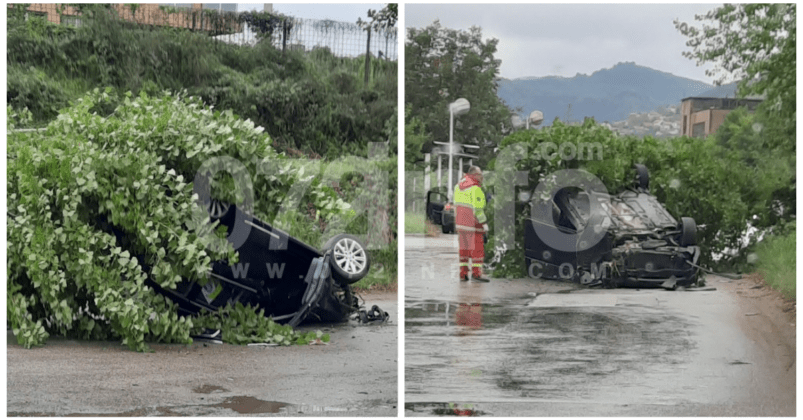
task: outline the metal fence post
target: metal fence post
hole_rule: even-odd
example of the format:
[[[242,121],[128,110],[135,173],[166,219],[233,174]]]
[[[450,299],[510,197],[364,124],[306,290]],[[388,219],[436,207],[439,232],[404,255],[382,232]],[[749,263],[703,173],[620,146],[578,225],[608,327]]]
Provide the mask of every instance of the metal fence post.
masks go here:
[[[412,209],[415,214],[416,210],[416,202],[418,198],[416,193],[416,189],[417,179],[415,176],[413,179],[413,198]]]
[[[431,188],[431,182],[430,178],[431,168],[431,154],[426,152],[425,157],[425,164],[424,187],[424,193],[428,192]]]
[[[368,35],[367,40],[366,56],[365,63],[365,72],[364,83],[366,87],[368,86],[370,73],[370,54],[371,34],[371,30],[370,26],[367,30]]]
[[[285,18],[282,22],[282,51],[284,54],[286,47],[287,30],[286,25],[286,20]]]
[[[438,190],[439,192],[442,184],[442,163],[441,154],[437,154],[438,164],[437,176],[438,184]]]

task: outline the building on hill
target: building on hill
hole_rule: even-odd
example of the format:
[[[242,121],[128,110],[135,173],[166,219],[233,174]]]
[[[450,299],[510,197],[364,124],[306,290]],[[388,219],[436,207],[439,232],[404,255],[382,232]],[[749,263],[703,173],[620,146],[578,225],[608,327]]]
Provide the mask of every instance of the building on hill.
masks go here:
[[[682,117],[681,130],[681,135],[696,137],[705,137],[715,132],[723,123],[727,114],[733,110],[740,107],[746,107],[751,113],[763,100],[754,98],[743,99],[712,97],[688,97],[681,100],[681,113]]]

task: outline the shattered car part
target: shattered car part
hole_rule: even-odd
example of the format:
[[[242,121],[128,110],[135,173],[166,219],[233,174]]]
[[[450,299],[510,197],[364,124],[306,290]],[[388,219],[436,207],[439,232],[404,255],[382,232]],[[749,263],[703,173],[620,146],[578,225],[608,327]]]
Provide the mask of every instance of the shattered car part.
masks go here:
[[[660,287],[672,290],[694,284],[697,280],[700,249],[696,244],[696,224],[693,218],[685,217],[677,222],[649,191],[649,176],[646,166],[636,165],[635,187],[614,196],[594,191],[575,191],[566,187],[547,200],[534,199],[530,204],[532,212],[525,222],[525,262],[531,277],[570,281],[589,286],[600,285],[608,287]],[[554,246],[556,237],[565,241],[559,250]]]
[[[359,310],[357,314],[357,318],[361,324],[375,324],[382,323],[386,322],[389,318],[389,314],[386,312],[380,309],[377,305],[373,305],[371,309],[367,311],[363,310]]]
[[[209,328],[203,330],[200,334],[192,335],[193,340],[199,341],[203,341],[212,343],[217,344],[223,344],[222,337],[222,331],[218,329],[207,329]]]
[[[182,314],[193,315],[204,309],[214,311],[231,303],[257,305],[274,320],[294,327],[305,321],[339,322],[360,308],[350,285],[364,277],[370,266],[368,254],[361,242],[351,235],[337,235],[320,251],[232,205],[212,200],[207,207],[211,218],[226,227],[231,241],[233,231],[247,232],[247,236],[238,249],[239,263],[230,265],[228,261],[216,261],[211,264],[208,281],[204,286],[192,281],[184,280],[173,290],[164,289],[150,281],[151,287],[177,303]]]

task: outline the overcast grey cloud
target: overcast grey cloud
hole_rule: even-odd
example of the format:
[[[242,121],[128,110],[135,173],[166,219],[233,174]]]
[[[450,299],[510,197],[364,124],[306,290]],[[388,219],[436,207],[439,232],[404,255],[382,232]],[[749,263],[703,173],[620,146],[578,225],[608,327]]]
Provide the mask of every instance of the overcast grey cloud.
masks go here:
[[[324,3],[273,3],[273,9],[275,12],[300,18],[325,20],[325,19],[345,22],[356,23],[358,18],[367,19],[367,13],[369,9],[378,10],[384,7],[386,4],[364,4],[346,3],[342,4]],[[263,10],[263,4],[238,4],[238,10],[242,11],[249,10]]]
[[[554,76],[572,77],[578,73],[587,74],[626,61],[684,77],[713,84],[713,79],[704,73],[711,65],[698,67],[695,62],[682,56],[687,39],[674,28],[673,19],[693,23],[695,14],[704,14],[720,5],[716,4],[462,4],[408,4],[405,16],[407,27],[423,28],[438,18],[442,26],[454,29],[467,29],[472,26],[482,27],[483,39],[496,38],[500,40],[496,57],[502,60],[501,76],[507,78]]]

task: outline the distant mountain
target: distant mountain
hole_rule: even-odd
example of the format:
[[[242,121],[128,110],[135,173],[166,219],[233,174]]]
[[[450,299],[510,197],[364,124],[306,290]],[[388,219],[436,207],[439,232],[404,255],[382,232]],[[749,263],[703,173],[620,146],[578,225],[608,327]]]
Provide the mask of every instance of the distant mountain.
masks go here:
[[[719,86],[714,87],[714,88],[704,92],[695,96],[703,97],[726,98],[736,98],[736,94],[738,87],[738,81]],[[766,99],[766,95],[748,95],[743,98],[746,99]]]
[[[679,105],[682,98],[693,96],[700,96],[714,87],[713,85],[674,75],[627,62],[615,64],[612,68],[599,70],[590,75],[579,74],[570,78],[551,76],[499,80],[498,96],[512,109],[521,108],[520,114],[524,119],[533,110],[543,111],[545,125],[550,125],[556,116],[563,120],[582,121],[584,117],[594,117],[597,122],[626,120],[631,113],[646,113],[664,106]]]
[[[709,90],[696,95],[694,96],[704,97],[727,98],[734,98],[736,95],[736,93],[738,82],[733,82],[728,84],[715,87]]]

